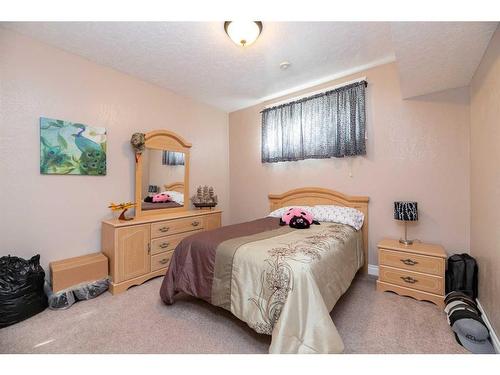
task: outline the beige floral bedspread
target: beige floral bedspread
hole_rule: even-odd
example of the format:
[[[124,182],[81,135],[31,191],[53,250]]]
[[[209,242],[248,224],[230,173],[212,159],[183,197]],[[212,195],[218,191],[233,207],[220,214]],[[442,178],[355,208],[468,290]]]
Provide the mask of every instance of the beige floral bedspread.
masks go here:
[[[286,227],[243,237],[234,238],[220,243],[215,256],[215,267],[212,288],[211,303],[228,309],[237,317],[245,322],[257,332],[273,335],[269,353],[341,353],[344,348],[342,340],[330,316],[330,312],[339,298],[349,287],[357,271],[363,264],[362,238],[361,233],[346,225],[333,223],[323,223],[306,230],[296,230]]]

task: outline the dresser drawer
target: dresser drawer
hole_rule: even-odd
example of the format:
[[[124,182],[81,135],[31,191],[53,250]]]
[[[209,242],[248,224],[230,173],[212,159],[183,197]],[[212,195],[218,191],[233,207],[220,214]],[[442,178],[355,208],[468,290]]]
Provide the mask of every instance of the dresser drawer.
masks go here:
[[[185,232],[201,229],[203,229],[204,225],[203,219],[200,217],[196,217],[192,218],[186,218],[159,222],[151,224],[151,237],[154,238],[162,237],[167,235]]]
[[[379,264],[412,271],[425,273],[440,276],[444,276],[445,266],[445,262],[443,258],[434,257],[409,253],[400,251],[389,250],[380,248],[379,251]]]
[[[162,252],[174,250],[181,240],[189,236],[202,231],[202,229],[198,229],[196,230],[182,233],[173,235],[166,236],[158,238],[151,241],[151,254],[154,255]]]
[[[432,275],[429,275],[386,266],[379,266],[379,279],[380,281],[394,284],[405,287],[423,291],[439,295],[444,295],[444,278]]]
[[[214,213],[212,214],[206,215],[204,218],[204,229],[207,230],[211,230],[216,229],[221,227],[221,213]]]
[[[168,251],[162,253],[151,256],[151,270],[152,272],[160,269],[168,267],[168,266],[173,255],[174,251]]]

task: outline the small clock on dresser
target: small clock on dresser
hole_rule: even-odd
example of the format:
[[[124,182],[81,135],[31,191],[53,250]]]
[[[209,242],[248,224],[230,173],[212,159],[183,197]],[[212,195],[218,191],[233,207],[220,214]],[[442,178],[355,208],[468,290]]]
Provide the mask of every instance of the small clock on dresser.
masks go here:
[[[402,244],[397,240],[385,239],[378,243],[379,271],[379,278],[377,282],[377,290],[382,291],[391,291],[400,295],[409,296],[419,300],[425,300],[435,303],[438,307],[443,307],[445,290],[445,264],[447,256],[443,247],[435,244],[418,243],[416,242],[411,245],[406,245]]]

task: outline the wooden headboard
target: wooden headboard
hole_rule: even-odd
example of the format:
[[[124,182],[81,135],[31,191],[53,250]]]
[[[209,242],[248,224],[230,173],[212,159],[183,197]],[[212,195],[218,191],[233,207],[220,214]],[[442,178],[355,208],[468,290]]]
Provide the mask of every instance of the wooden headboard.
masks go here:
[[[369,197],[363,196],[351,196],[335,191],[327,189],[314,187],[308,187],[291,190],[282,194],[269,194],[270,209],[273,211],[281,207],[299,205],[335,205],[355,208],[364,213],[364,223],[361,229],[362,233],[364,257],[363,273],[368,273],[368,207]]]
[[[180,193],[184,193],[184,183],[182,182],[176,182],[169,184],[165,184],[164,187],[166,191],[175,191]]]

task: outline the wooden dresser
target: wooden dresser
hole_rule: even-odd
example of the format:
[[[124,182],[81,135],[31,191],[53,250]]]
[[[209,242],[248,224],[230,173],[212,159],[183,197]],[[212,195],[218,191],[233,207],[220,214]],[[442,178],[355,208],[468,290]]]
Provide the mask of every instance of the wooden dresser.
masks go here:
[[[129,221],[109,220],[102,222],[102,252],[109,258],[111,282],[110,291],[114,294],[122,292],[131,286],[140,284],[154,277],[165,274],[174,250],[177,245],[183,238],[200,231],[215,229],[221,226],[221,210],[188,210],[158,215],[144,216]]]
[[[379,269],[379,278],[377,282],[377,290],[382,291],[392,291],[401,295],[410,296],[419,300],[426,300],[434,303],[443,308],[445,289],[445,263],[447,256],[443,247],[439,245],[420,243],[415,243],[411,245],[407,245],[401,244],[398,240],[384,239],[378,245]]]

